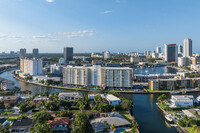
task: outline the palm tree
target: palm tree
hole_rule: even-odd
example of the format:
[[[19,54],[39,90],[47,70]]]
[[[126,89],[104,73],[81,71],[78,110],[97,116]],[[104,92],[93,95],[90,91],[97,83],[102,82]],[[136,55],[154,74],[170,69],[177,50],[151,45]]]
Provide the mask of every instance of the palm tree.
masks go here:
[[[199,117],[199,115],[197,111],[194,111],[193,115],[194,115],[196,119],[196,123]]]
[[[199,133],[200,131],[200,127],[196,125],[193,125],[193,126],[190,131],[192,132],[190,133]]]
[[[116,129],[114,124],[113,123],[110,127],[110,128],[113,132],[114,133]]]
[[[187,128],[192,119],[188,117],[186,116],[188,115],[184,115],[184,118],[183,118],[186,124],[186,126]]]

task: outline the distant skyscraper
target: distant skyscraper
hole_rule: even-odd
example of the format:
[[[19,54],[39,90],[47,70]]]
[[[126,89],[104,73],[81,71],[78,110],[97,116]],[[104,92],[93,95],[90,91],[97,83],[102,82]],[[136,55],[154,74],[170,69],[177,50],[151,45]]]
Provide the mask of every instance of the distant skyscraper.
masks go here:
[[[73,48],[71,47],[64,47],[64,58],[66,62],[68,61],[72,61],[73,59]]]
[[[192,40],[188,38],[186,38],[186,40],[185,38],[183,42],[184,48],[184,54],[183,52],[184,57],[190,56],[191,58],[192,54]]]
[[[178,47],[178,54],[184,53],[183,52],[183,46],[179,44]]]
[[[177,51],[177,45],[175,44],[165,44],[164,47],[164,51],[165,49],[164,53],[165,61],[168,62],[176,62],[177,60],[177,54],[178,56]]]
[[[33,51],[33,58],[36,58],[37,60],[38,56],[38,51],[40,51],[36,48],[34,48]]]
[[[22,59],[26,57],[26,49],[24,48],[25,49],[21,48],[20,51],[20,59]]]
[[[103,52],[104,59],[112,58],[111,57],[110,52],[108,51],[104,51],[106,52]]]
[[[156,53],[161,53],[161,47],[156,47]]]

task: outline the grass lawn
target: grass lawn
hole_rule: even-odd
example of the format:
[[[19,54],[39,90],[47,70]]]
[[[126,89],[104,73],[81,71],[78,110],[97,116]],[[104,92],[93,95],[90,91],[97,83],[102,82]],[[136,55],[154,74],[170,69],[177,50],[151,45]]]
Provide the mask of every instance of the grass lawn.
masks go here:
[[[120,116],[121,115],[130,122],[132,122],[133,121],[131,116],[130,115],[128,111],[119,111]]]
[[[173,92],[170,90],[155,90],[145,89],[147,93],[148,92]]]
[[[0,117],[0,118],[4,118],[8,119],[8,120],[13,122],[14,120],[19,118],[19,116],[13,116],[9,117],[5,116],[6,117]]]
[[[159,105],[164,111],[165,109],[165,104],[164,106],[161,102]]]

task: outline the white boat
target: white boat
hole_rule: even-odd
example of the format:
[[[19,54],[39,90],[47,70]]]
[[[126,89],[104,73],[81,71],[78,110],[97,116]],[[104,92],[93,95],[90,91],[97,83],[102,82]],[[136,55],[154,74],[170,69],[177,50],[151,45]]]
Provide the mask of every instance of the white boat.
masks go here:
[[[147,70],[144,72],[148,73],[150,71]]]
[[[169,116],[171,115],[165,115],[166,120],[169,120],[167,121],[172,122],[174,120]]]
[[[175,95],[180,93],[176,91],[175,91],[169,93],[172,95]]]

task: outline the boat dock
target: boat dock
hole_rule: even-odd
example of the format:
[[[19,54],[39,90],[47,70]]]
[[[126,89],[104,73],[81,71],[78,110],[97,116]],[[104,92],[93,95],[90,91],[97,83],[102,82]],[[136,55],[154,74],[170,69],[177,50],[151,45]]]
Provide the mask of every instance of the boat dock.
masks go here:
[[[175,127],[179,133],[188,133],[185,129],[179,126],[178,126],[177,122],[178,123],[176,119],[172,116],[171,117],[172,119],[175,124],[170,124],[170,126]],[[169,115],[169,113],[162,109],[159,105],[159,103],[156,103],[158,107],[164,114],[165,115]]]

